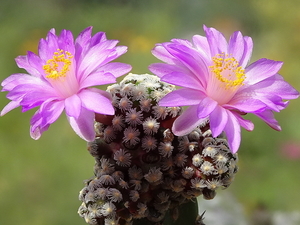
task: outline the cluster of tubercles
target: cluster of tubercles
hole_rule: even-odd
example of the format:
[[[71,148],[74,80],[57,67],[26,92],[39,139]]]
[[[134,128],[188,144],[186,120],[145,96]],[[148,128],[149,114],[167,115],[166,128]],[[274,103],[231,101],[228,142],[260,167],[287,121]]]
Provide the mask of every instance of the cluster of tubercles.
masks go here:
[[[80,192],[79,199],[83,202],[78,211],[80,216],[84,218],[87,223],[93,225],[100,224],[111,225],[132,224],[135,219],[144,218],[155,224],[162,223],[167,212],[173,212],[172,218],[176,218],[177,207],[201,195],[206,199],[212,199],[216,194],[215,190],[219,187],[229,187],[237,170],[237,155],[230,152],[226,139],[212,137],[208,122],[197,128],[186,136],[178,137],[171,132],[170,128],[174,120],[181,112],[180,108],[159,107],[157,103],[161,97],[174,89],[172,85],[161,82],[153,75],[136,75],[130,74],[119,84],[113,85],[108,88],[113,97],[113,102],[116,112],[113,117],[99,117],[95,127],[97,136],[94,142],[89,143],[88,150],[95,159],[96,163],[94,169],[95,177],[86,182],[86,186]]]

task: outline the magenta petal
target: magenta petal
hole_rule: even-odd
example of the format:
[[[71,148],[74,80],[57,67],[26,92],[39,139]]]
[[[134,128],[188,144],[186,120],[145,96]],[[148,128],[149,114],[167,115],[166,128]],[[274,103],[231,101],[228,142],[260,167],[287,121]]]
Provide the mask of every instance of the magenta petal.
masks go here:
[[[107,73],[100,71],[102,72],[97,72],[93,73],[88,76],[82,81],[80,86],[81,88],[82,89],[88,87],[100,85],[111,84],[109,83],[114,83],[116,82],[116,78],[113,74]]]
[[[192,105],[196,105],[200,103],[202,98],[205,97],[204,94],[197,90],[182,88],[169,93],[160,100],[159,103],[160,106],[181,106]]]
[[[247,83],[247,85],[252,85],[257,83],[270,77],[274,75],[279,71],[283,64],[283,62],[270,60],[268,59],[259,59],[259,60],[253,63],[246,68],[246,78],[245,83]]]
[[[241,33],[242,32],[236,31],[238,32],[234,32],[230,38],[229,43],[229,47],[228,45],[229,50],[229,54],[230,54],[238,61],[240,61],[243,56],[244,52],[244,39]]]
[[[215,29],[213,28],[208,28],[205,26],[203,26],[204,30],[206,34],[207,40],[208,41],[212,57],[213,56],[215,56],[217,54],[223,53],[227,53],[228,51],[228,45],[226,40],[223,34]]]
[[[194,35],[193,38],[193,42],[198,52],[201,56],[203,58],[208,61],[211,60],[210,49],[209,45],[208,44],[207,38],[203,36],[198,35]]]
[[[54,90],[49,86],[44,83],[43,83],[38,84],[30,85],[32,84],[23,85],[19,85],[9,93],[16,93],[20,91],[20,92],[23,96],[23,100],[19,103],[23,106],[32,106],[34,107],[40,105],[40,103],[54,99],[57,99],[57,96]]]
[[[55,96],[51,88],[50,88],[42,82],[38,82],[34,84],[30,83],[26,84],[26,83],[18,85],[12,90],[7,94],[7,98],[11,100],[16,100],[22,97],[22,100],[21,105],[23,105],[23,101],[27,106],[27,104],[31,104],[30,101],[31,99],[33,104],[33,102],[40,101],[37,99],[41,99],[43,100],[46,98],[51,98]],[[41,96],[35,96],[35,94],[39,95]],[[28,96],[28,97],[25,96],[29,95]]]
[[[39,53],[39,57],[45,62],[48,61],[46,60],[52,57],[50,55],[52,54],[53,56],[53,52],[51,53],[50,54],[47,47],[47,43],[45,39],[41,39],[39,43],[38,49]]]
[[[167,50],[182,63],[184,67],[185,67],[190,71],[192,71],[187,75],[193,76],[195,80],[196,79],[199,81],[196,83],[200,83],[203,85],[201,86],[206,86],[206,80],[209,72],[208,71],[207,65],[206,63],[194,49],[189,49],[185,46],[174,46],[170,45]]]
[[[62,30],[59,36],[58,41],[59,48],[69,52],[73,55],[75,54],[75,50],[74,41],[73,35],[71,31],[67,30],[63,29],[65,30]]]
[[[82,109],[82,105],[80,97],[77,95],[73,95],[65,99],[65,106],[66,114],[70,117],[74,117],[76,119],[78,118],[80,114]]]
[[[45,62],[53,57],[53,53],[57,51],[59,48],[57,41],[57,37],[53,33],[49,32],[46,39],[48,40],[41,39],[39,43],[38,50],[40,58]]]
[[[116,46],[115,49],[115,53],[112,59],[110,60],[113,60],[126,53],[128,48],[127,46]]]
[[[252,131],[254,129],[254,125],[250,120],[246,120],[244,119],[238,114],[234,112],[231,112],[234,114],[238,121],[240,125],[248,131]]]
[[[173,65],[177,64],[178,60],[173,57],[166,49],[162,44],[157,44],[155,48],[152,50],[152,54],[159,59],[164,62],[169,64]]]
[[[81,75],[80,78],[83,79],[98,68],[100,66],[104,64],[103,62],[107,59],[108,55],[109,55],[115,50],[109,49],[105,49],[107,50],[100,51],[97,49],[91,49],[84,57],[79,65],[78,72],[79,75]]]
[[[34,75],[38,77],[43,77],[43,75],[45,72],[43,69],[43,63],[44,63],[39,56],[38,56],[32,52],[29,51],[27,54],[29,66],[23,68],[29,72],[28,70],[33,69],[35,69],[37,72],[33,74],[29,73],[32,75]],[[30,65],[30,69],[29,68]]]
[[[50,125],[46,126],[48,127],[42,127],[44,128],[36,127],[34,130],[31,126],[30,131],[30,135],[32,139],[37,140],[39,139],[44,131],[48,130],[48,129]]]
[[[92,28],[91,26],[84,29],[84,30],[80,32],[80,33],[76,39],[75,43],[79,45],[86,45],[91,38]]]
[[[90,47],[92,47],[102,42],[105,42],[107,40],[105,32],[99,32],[94,35],[93,36],[90,40]]]
[[[243,56],[240,60],[240,66],[243,68],[245,68],[249,61],[252,54],[253,46],[253,42],[251,37],[249,37],[245,36],[244,39],[244,52]]]
[[[236,96],[236,98],[232,99],[228,104],[224,104],[223,107],[229,109],[238,109],[239,111],[248,113],[249,112],[255,112],[264,110],[266,108],[266,104],[264,104],[261,100],[252,98],[252,99],[247,96]]]
[[[6,114],[8,112],[20,106],[20,101],[10,101],[2,110],[0,114],[0,116],[2,116]]]
[[[132,68],[132,66],[128,64],[116,62],[112,62],[105,65],[101,66],[97,72],[100,71],[104,71],[104,72],[113,74],[116,78],[121,76],[129,72]]]
[[[39,111],[38,109],[31,119],[30,124],[31,124],[30,129],[30,135],[32,139],[37,140],[41,137],[42,133],[47,130],[50,126],[50,124],[46,124],[45,126],[41,126],[42,121],[43,119],[40,113],[40,109]]]
[[[92,28],[93,27],[88,27],[82,31],[78,36],[75,41],[75,50],[76,48],[75,60],[78,61],[81,59],[82,54],[89,46],[88,42],[89,42],[91,38]]]
[[[29,51],[27,54],[27,56],[17,56],[15,60],[19,68],[22,68],[26,70],[29,74],[37,77],[41,77],[44,72],[42,68],[42,61],[40,58],[40,57]]]
[[[8,77],[4,80],[3,80],[1,84],[3,87],[2,91],[10,91],[14,89],[16,87],[20,85],[29,84],[37,84],[38,86],[41,84],[43,84],[40,79],[34,76],[31,76],[27,74],[12,74],[12,75]]]
[[[178,136],[182,136],[186,135],[192,131],[199,125],[203,123],[208,120],[205,118],[203,118],[199,119],[197,113],[197,106],[191,106],[188,108],[174,121],[172,129],[173,133]]]
[[[211,113],[209,117],[210,123],[210,128],[214,137],[219,136],[222,132],[223,131],[226,124],[227,124],[228,118],[228,114],[226,113],[226,109],[221,108],[223,107],[217,106]]]
[[[189,71],[185,68],[174,65],[171,65],[163,63],[152,63],[148,68],[149,70],[157,76],[160,77],[162,77],[168,74],[175,72],[183,73],[184,74],[188,72]]]
[[[260,95],[266,93],[266,94],[279,96],[283,99],[294,99],[299,97],[299,92],[291,86],[288,82],[284,81],[280,75],[276,74],[275,76],[271,77],[260,82],[241,90],[241,91],[245,92],[250,96],[257,93]]]
[[[236,117],[229,111],[227,111],[228,117],[228,121],[224,129],[225,132],[227,137],[230,149],[232,153],[236,153],[238,150],[240,145],[241,139],[241,133],[240,126]]]
[[[112,105],[111,99],[107,97],[107,92],[106,92],[99,90],[96,92],[95,92],[91,90],[83,90],[78,94],[82,101],[83,107],[94,112],[101,114],[109,115],[113,115],[114,113],[114,109]],[[104,93],[106,94],[101,94]]]
[[[51,124],[55,122],[61,114],[65,108],[64,101],[49,101],[51,102],[47,102],[41,105],[41,107],[39,111],[43,118],[41,125],[42,126],[46,126],[47,124]]]
[[[278,131],[281,131],[281,127],[280,126],[274,117],[274,115],[272,111],[270,110],[266,110],[263,112],[255,113],[255,115],[256,115],[263,120],[272,128]]]
[[[89,142],[93,141],[95,139],[94,122],[95,115],[94,112],[92,112],[84,108],[82,108],[81,112],[78,118],[76,119],[73,117],[68,117],[69,122],[75,133],[83,139]]]
[[[257,96],[254,96],[257,98],[267,106],[266,108],[270,109],[274,111],[278,112],[283,109],[286,108],[287,104],[287,102],[283,102],[281,98],[278,96],[269,94],[265,94],[257,93]],[[260,110],[256,112],[260,112],[263,110]]]
[[[197,90],[197,89],[200,91],[205,92],[205,90],[201,83],[200,83],[198,79],[194,79],[196,78],[188,73],[190,72],[185,73],[177,72],[176,71],[168,74],[167,74],[161,78],[161,81],[169,83],[174,85],[178,85],[187,88],[189,88]]]
[[[205,118],[217,107],[218,103],[210,98],[208,97],[204,97],[206,98],[203,98],[201,102],[198,105],[198,111],[197,109],[198,118]]]

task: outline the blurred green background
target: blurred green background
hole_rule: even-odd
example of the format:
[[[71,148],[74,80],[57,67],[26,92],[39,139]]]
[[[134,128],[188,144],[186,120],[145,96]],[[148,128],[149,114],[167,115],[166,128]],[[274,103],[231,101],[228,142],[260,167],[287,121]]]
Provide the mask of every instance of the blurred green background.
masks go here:
[[[54,27],[59,33],[61,29],[70,29],[76,37],[79,32],[88,26],[94,26],[94,32],[105,31],[109,39],[119,39],[121,45],[128,45],[129,51],[119,61],[131,63],[134,73],[149,73],[147,66],[157,60],[152,56],[150,51],[156,43],[168,41],[173,38],[190,38],[195,34],[203,35],[202,24],[213,27],[223,32],[227,37],[236,30],[241,30],[244,35],[251,36],[255,42],[252,62],[260,58],[268,58],[285,62],[280,72],[296,89],[300,90],[299,74],[300,64],[300,1],[286,0],[243,1],[235,0],[60,0],[3,0],[0,4],[0,80],[14,73],[23,72],[15,66],[14,58],[19,55],[23,55],[29,50],[36,52],[39,39],[44,38],[49,29]],[[94,162],[86,150],[86,143],[75,134],[63,115],[37,142],[29,137],[29,121],[35,110],[23,113],[17,108],[0,119],[0,224],[45,225],[86,224],[76,213],[80,203],[77,197],[83,185],[83,180],[91,178]],[[271,211],[300,211],[300,197],[299,193],[300,181],[300,139],[299,119],[300,99],[291,101],[289,107],[276,116],[282,127],[282,132],[274,131],[261,121],[250,115],[246,117],[255,121],[255,130],[250,133],[243,130],[241,147],[239,151],[240,169],[233,184],[225,191],[233,194],[245,209],[245,213],[249,217],[258,204],[264,204]],[[0,109],[9,102],[5,97],[6,93],[0,93]]]

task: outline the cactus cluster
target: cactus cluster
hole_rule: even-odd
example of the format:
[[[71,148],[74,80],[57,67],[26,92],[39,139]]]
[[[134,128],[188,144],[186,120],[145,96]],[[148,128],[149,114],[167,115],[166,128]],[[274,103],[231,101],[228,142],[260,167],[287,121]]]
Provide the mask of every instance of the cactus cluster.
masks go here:
[[[176,87],[162,82],[157,77],[150,75],[136,75],[130,74],[119,83],[107,88],[113,97],[112,101],[116,112],[114,116],[98,116],[95,126],[97,136],[94,142],[88,143],[88,149],[91,155],[95,158],[94,177],[86,182],[86,186],[80,191],[79,198],[82,203],[78,211],[79,215],[84,218],[87,223],[92,225],[99,224],[111,225],[122,224],[132,224],[135,219],[144,218],[153,223],[160,223],[164,220],[166,213],[170,212],[173,219],[178,218],[178,206],[192,200],[201,195],[206,199],[212,199],[216,194],[215,190],[219,187],[228,187],[232,181],[237,170],[237,154],[232,154],[225,139],[221,137],[213,138],[209,126],[209,120],[185,136],[177,137],[171,131],[171,127],[174,120],[181,112],[181,107],[162,107],[157,104],[160,98]]]

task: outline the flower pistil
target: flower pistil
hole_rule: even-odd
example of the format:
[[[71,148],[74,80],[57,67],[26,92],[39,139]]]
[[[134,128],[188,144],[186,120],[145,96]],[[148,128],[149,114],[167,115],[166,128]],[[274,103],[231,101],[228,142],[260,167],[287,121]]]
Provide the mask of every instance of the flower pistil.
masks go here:
[[[73,56],[70,52],[59,49],[57,49],[57,52],[54,52],[53,57],[52,59],[47,60],[46,65],[43,66],[44,71],[45,69],[46,77],[48,78],[55,79],[53,80],[58,79],[64,77],[66,77],[66,73],[70,70],[69,66],[70,67],[72,63],[71,60],[73,57]]]
[[[73,73],[72,61],[74,56],[69,52],[64,50],[58,49],[57,50],[57,51],[53,53],[53,57],[47,61],[45,65],[43,65],[43,70],[45,71],[46,77],[53,87],[57,89],[59,92],[61,96],[65,98],[70,96],[77,92],[79,87],[77,82],[76,79],[74,71]]]
[[[212,59],[213,64],[209,67],[212,73],[211,79],[209,79],[207,91],[209,96],[210,96],[216,101],[220,104],[226,104],[233,96],[237,92],[238,88],[244,84],[245,77],[245,70],[240,66],[238,62],[234,57],[230,57],[230,55],[222,53],[215,55]]]

